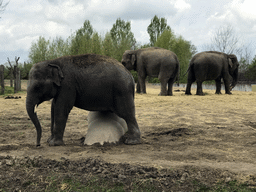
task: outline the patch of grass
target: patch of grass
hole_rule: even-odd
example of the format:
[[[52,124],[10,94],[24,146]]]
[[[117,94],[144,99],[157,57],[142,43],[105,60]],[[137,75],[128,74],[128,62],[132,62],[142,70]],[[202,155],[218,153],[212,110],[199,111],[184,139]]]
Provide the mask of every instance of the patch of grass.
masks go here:
[[[4,95],[14,94],[14,87],[5,86],[5,90]]]
[[[142,180],[134,182],[133,185],[133,191],[139,191],[143,192],[145,191],[150,192],[157,191],[157,190],[154,185],[152,181],[149,179],[145,179],[147,180]]]
[[[46,180],[48,184],[45,191],[49,192],[58,191],[67,191],[88,192],[97,192],[101,191],[102,192],[125,192],[126,185],[120,181],[108,181],[105,179],[96,177],[91,177],[89,180],[85,181],[80,180],[74,177],[61,179],[58,175],[53,175],[55,176],[49,176]],[[144,180],[135,180],[131,183],[130,188],[131,186],[132,191],[139,192],[146,191],[150,192],[157,191],[153,183],[148,179]]]
[[[254,189],[249,187],[249,185],[245,183],[239,183],[235,180],[229,182],[225,182],[223,181],[218,183],[214,186],[213,187],[209,187],[197,181],[193,181],[193,184],[196,189],[195,191],[198,192],[203,192],[207,191],[212,192],[254,192],[256,191],[255,187]]]

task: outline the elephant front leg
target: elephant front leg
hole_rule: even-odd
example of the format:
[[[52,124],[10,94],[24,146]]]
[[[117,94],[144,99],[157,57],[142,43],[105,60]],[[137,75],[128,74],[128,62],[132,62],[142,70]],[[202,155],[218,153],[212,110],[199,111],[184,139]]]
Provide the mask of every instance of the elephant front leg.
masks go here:
[[[225,87],[225,94],[232,94],[230,90],[230,86],[229,75],[226,75],[223,79]]]
[[[48,140],[49,145],[52,146],[57,146],[64,145],[63,137],[65,128],[69,113],[72,108],[73,107],[67,107],[69,106],[68,101],[62,101],[64,102],[55,103],[53,109],[54,107],[53,114],[53,121],[51,127],[51,132],[52,132],[51,136]]]
[[[221,79],[220,78],[215,80],[216,84],[216,90],[215,94],[221,94]]]
[[[55,122],[52,130],[52,134],[50,138],[48,140],[49,145],[52,146],[57,146],[64,145],[63,137],[66,124],[67,118],[67,117],[62,116],[64,117],[59,116],[61,117],[55,117]]]
[[[54,123],[54,111],[55,99],[52,100],[51,109],[51,135],[48,139],[47,141],[48,143],[53,139],[53,135]]]

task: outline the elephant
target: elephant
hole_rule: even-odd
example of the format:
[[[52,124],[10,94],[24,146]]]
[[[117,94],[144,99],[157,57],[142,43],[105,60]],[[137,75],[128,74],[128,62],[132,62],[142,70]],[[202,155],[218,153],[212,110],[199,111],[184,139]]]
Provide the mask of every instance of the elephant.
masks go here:
[[[126,50],[122,57],[122,63],[128,70],[132,70],[137,71],[138,74],[137,93],[146,93],[145,80],[147,76],[154,77],[158,77],[161,83],[161,91],[159,95],[173,95],[172,90],[173,84],[179,76],[179,69],[180,67],[178,59],[175,53],[165,49],[156,47],[149,47],[151,48],[146,48],[135,50]],[[168,91],[166,87],[168,83]]]
[[[185,94],[191,95],[191,84],[196,81],[197,87],[196,95],[204,95],[202,88],[202,82],[208,80],[215,80],[216,84],[216,94],[221,94],[221,79],[223,78],[224,83],[225,87],[225,94],[232,94],[231,91],[237,83],[238,79],[238,73],[239,63],[236,56],[233,54],[226,54],[221,52],[213,51],[207,51],[196,54],[191,60],[187,71],[188,73],[187,84]],[[232,83],[230,83],[231,77],[233,78]]]
[[[128,130],[121,140],[126,144],[139,144],[141,140],[141,135],[135,115],[135,106],[134,101],[135,83],[133,78],[129,71],[118,61],[107,56],[92,54],[83,54],[85,55],[65,56],[56,59],[44,61],[34,64],[29,73],[29,78],[27,90],[26,107],[27,112],[37,131],[37,140],[36,145],[40,147],[40,142],[42,129],[36,113],[34,112],[34,108],[43,102],[52,99],[51,110],[51,135],[48,141],[50,146],[64,145],[63,137],[65,128],[69,113],[74,106],[78,108],[90,111],[109,111],[114,113],[125,120],[127,124]]]

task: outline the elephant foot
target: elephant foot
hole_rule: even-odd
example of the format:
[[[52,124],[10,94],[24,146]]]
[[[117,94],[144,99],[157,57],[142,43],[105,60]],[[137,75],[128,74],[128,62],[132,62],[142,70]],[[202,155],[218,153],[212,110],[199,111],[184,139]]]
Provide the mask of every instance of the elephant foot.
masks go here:
[[[124,143],[124,144],[131,145],[141,144],[141,140],[140,136],[136,137],[130,135],[126,133],[125,135],[120,138],[120,141]]]
[[[65,145],[62,139],[58,139],[52,138],[52,135],[47,141],[49,144],[49,146],[61,146]]]
[[[158,96],[167,96],[167,94],[165,94],[159,93]]]
[[[196,95],[203,96],[205,96],[205,93],[196,93]]]
[[[224,93],[227,94],[231,95],[233,93],[229,92]]]
[[[185,95],[193,95],[189,92],[185,92]]]
[[[221,92],[217,92],[214,94],[223,94]]]

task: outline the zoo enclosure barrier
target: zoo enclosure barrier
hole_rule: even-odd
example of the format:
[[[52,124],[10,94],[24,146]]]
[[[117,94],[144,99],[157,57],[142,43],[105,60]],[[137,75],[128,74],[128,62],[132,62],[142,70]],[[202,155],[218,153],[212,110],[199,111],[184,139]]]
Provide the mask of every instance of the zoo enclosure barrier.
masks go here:
[[[248,92],[252,91],[252,85],[250,84],[238,84],[231,90],[239,91],[243,91]],[[202,84],[202,88],[205,89],[216,90],[216,85],[214,84]],[[174,87],[181,87],[186,88],[186,84],[180,84],[180,86],[178,86],[175,84],[174,83]],[[196,90],[197,86],[196,84],[192,84],[191,87],[191,88],[195,88]],[[221,85],[221,90],[225,90],[224,84]]]

